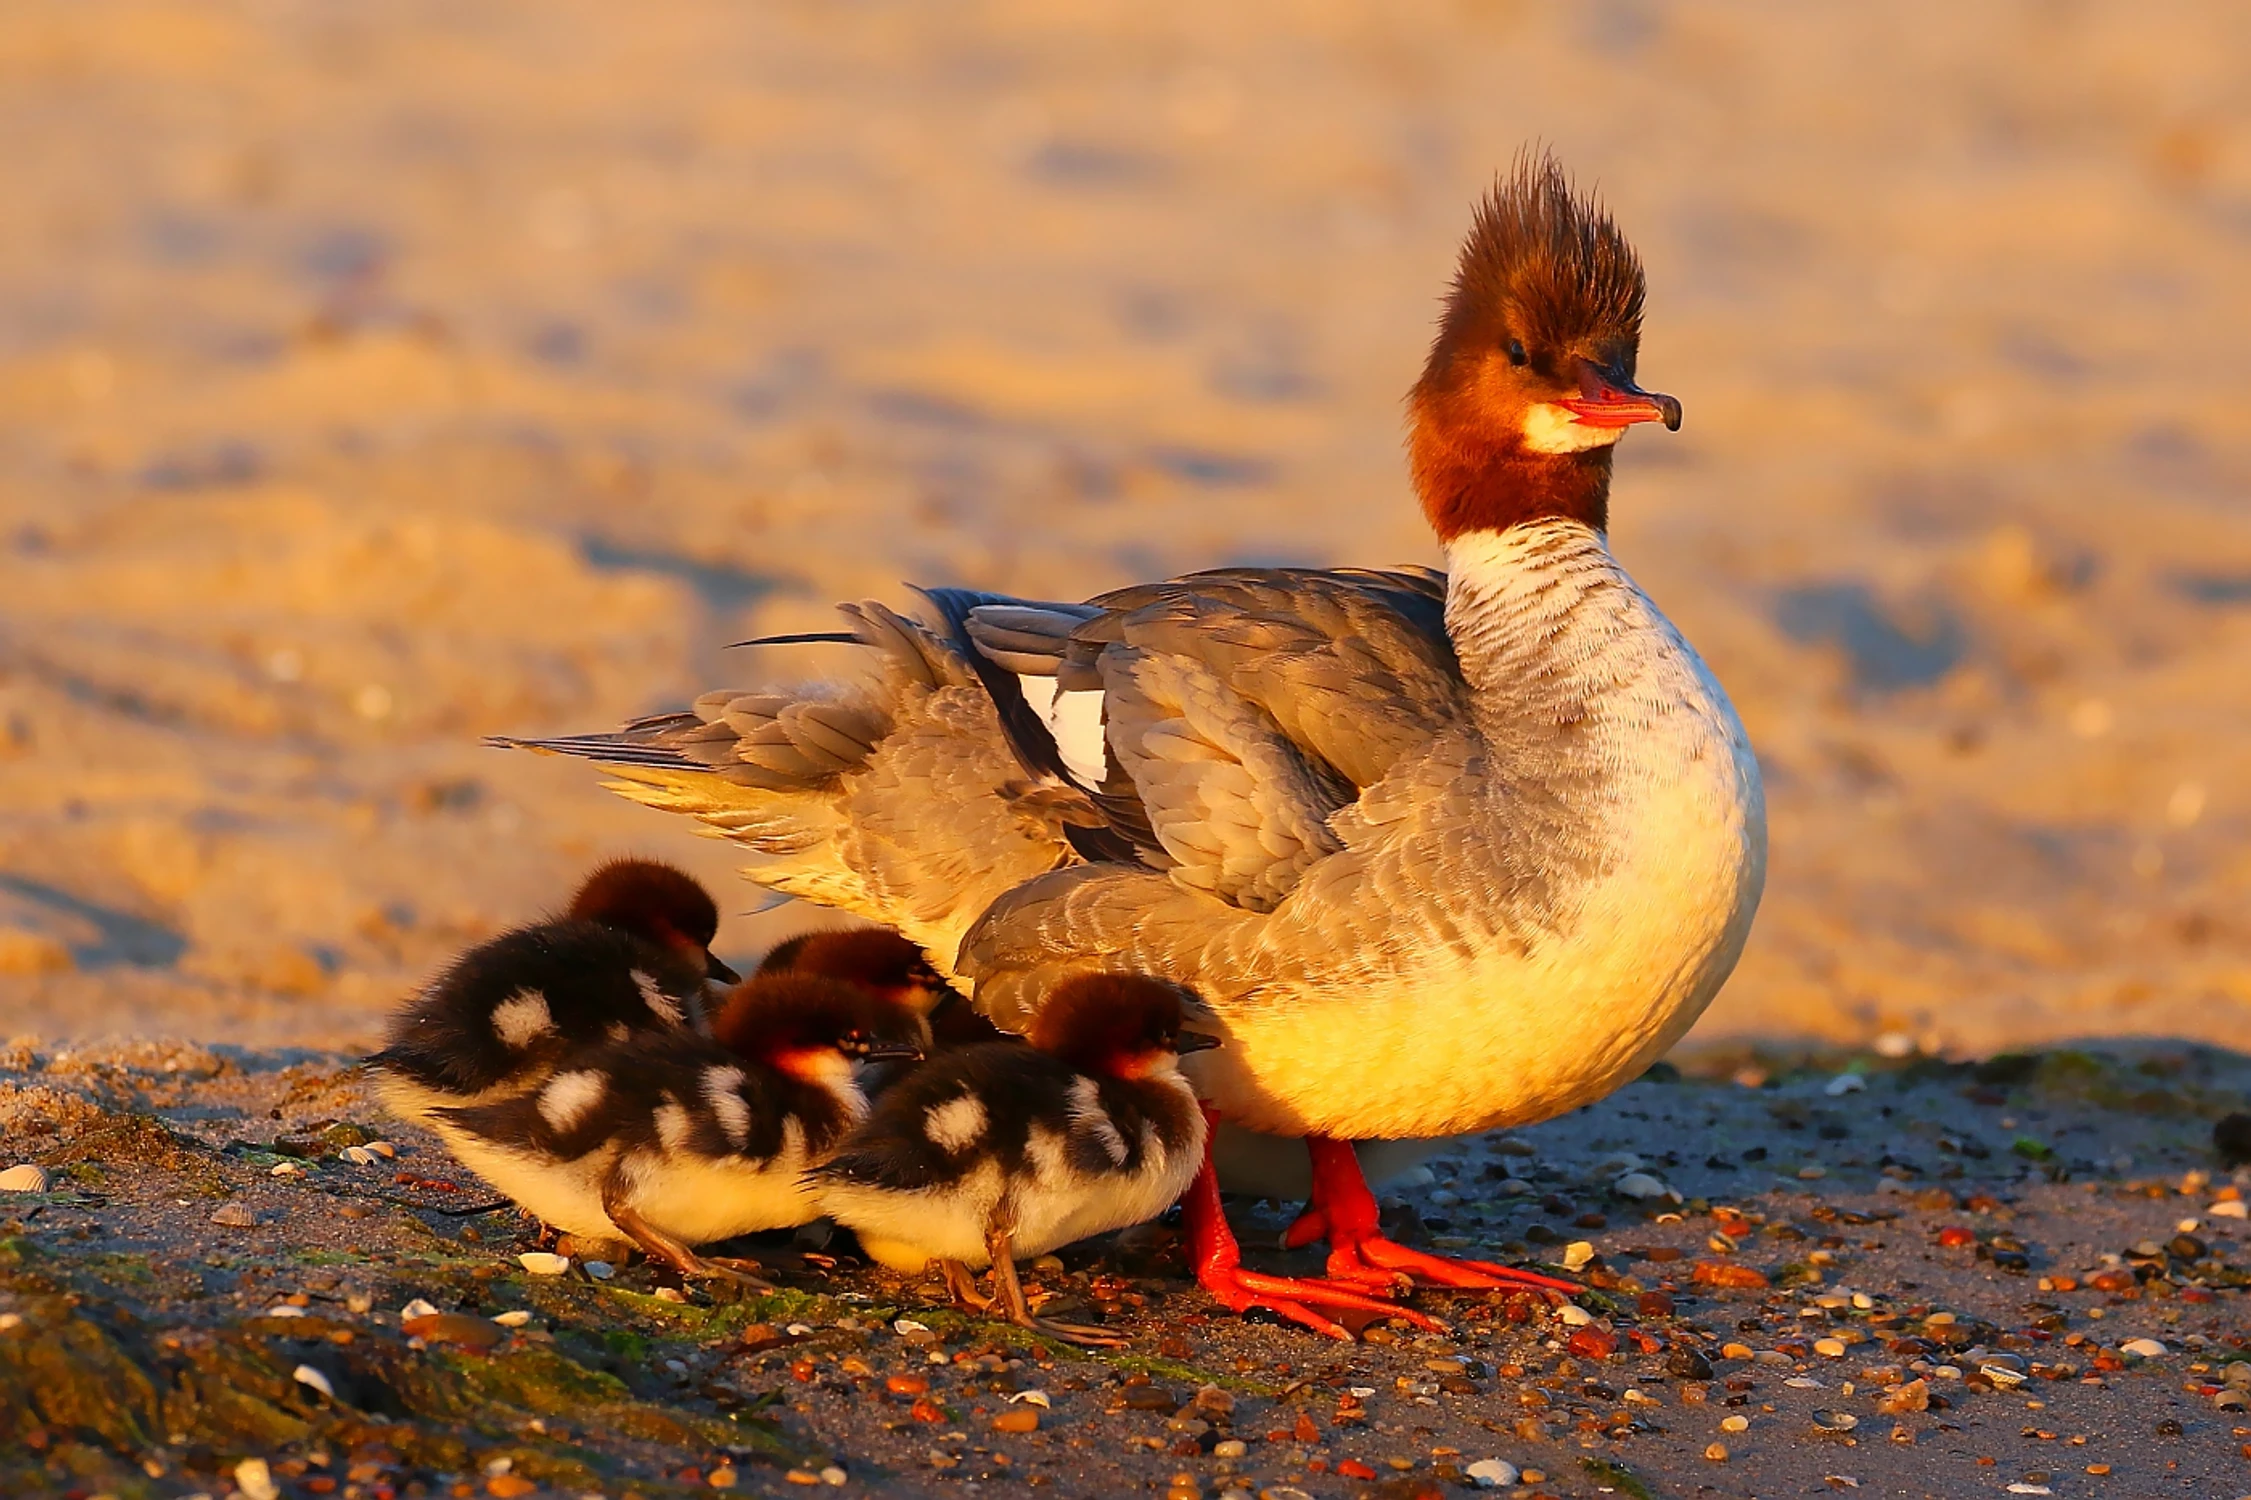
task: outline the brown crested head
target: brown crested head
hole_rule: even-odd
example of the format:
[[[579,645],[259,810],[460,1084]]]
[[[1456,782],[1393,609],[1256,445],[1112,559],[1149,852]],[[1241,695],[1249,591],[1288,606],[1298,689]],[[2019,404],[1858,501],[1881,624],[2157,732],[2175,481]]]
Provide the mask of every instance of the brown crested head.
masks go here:
[[[719,913],[711,896],[695,879],[679,869],[657,861],[627,858],[610,861],[596,868],[581,885],[570,906],[568,916],[616,928],[675,951],[703,967],[709,977],[729,983],[740,977],[709,952],[719,925]]]
[[[761,975],[737,984],[723,998],[712,1021],[712,1039],[736,1054],[795,1072],[809,1071],[824,1054],[859,1061],[922,1057],[928,1046],[928,1028],[912,1008],[885,1000],[855,985],[808,974]]]
[[[927,1015],[948,991],[945,981],[920,947],[891,929],[867,927],[821,930],[788,939],[770,952],[759,968],[760,974],[787,973],[812,974],[855,984],[893,1002],[906,1004]]]
[[[1680,403],[1634,384],[1646,282],[1638,256],[1595,198],[1576,193],[1551,155],[1527,153],[1477,208],[1426,366],[1410,397],[1412,474],[1428,520],[1442,540],[1556,516],[1605,529],[1613,444],[1630,424],[1653,420],[1678,430]]]
[[[1179,986],[1150,976],[1126,974],[1085,974],[1066,979],[1054,988],[1034,1019],[1027,1037],[1032,1045],[1083,1071],[1134,1078],[1180,1054],[1219,1045],[1217,1036],[1185,1030],[1187,993]]]

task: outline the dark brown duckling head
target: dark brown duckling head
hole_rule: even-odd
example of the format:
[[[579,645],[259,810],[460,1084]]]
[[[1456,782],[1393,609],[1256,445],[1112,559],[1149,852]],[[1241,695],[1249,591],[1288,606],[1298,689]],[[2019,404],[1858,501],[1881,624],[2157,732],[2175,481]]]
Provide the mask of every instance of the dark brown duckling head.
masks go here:
[[[612,927],[674,951],[702,967],[709,978],[731,984],[741,977],[709,951],[720,923],[716,903],[699,882],[681,870],[661,862],[628,858],[606,862],[591,873],[580,887],[568,910],[569,917]]]
[[[951,990],[923,950],[904,936],[886,928],[866,927],[819,930],[790,938],[770,952],[757,971],[762,975],[785,973],[811,974],[855,984],[891,1002],[908,1005],[926,1017]]]
[[[928,1047],[928,1027],[912,1007],[889,1001],[851,984],[812,974],[757,975],[729,990],[712,1022],[712,1039],[738,1055],[811,1080],[834,1073],[838,1063],[914,1060],[924,1056]]]
[[[1070,977],[1055,987],[1033,1021],[1029,1036],[1031,1044],[1082,1071],[1132,1079],[1172,1063],[1179,1055],[1221,1045],[1218,1036],[1186,1029],[1187,994],[1180,986],[1148,976],[1125,974],[1092,974]]]

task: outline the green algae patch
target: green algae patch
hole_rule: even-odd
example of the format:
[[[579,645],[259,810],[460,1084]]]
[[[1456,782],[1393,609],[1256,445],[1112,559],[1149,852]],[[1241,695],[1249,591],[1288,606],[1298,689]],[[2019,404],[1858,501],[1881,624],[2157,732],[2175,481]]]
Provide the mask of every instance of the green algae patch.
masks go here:
[[[1046,1336],[1011,1323],[984,1320],[952,1309],[936,1308],[915,1311],[912,1316],[940,1335],[977,1334],[1013,1348],[1035,1350],[1052,1359],[1098,1363],[1126,1373],[1138,1373],[1169,1382],[1216,1386],[1240,1394],[1273,1397],[1281,1388],[1229,1372],[1198,1366],[1189,1362],[1122,1349],[1081,1346]]]
[[[156,1386],[123,1346],[104,1327],[76,1313],[63,1298],[28,1300],[23,1311],[24,1322],[0,1337],[0,1444],[17,1444],[50,1427],[76,1433],[123,1452],[144,1448],[162,1436]]]
[[[0,1334],[0,1493],[47,1493],[59,1485],[124,1496],[155,1493],[141,1462],[184,1445],[225,1459],[378,1446],[432,1476],[472,1471],[499,1456],[541,1486],[580,1492],[631,1485],[653,1494],[669,1488],[642,1476],[705,1462],[718,1451],[784,1465],[801,1465],[819,1454],[752,1412],[730,1418],[637,1395],[621,1375],[590,1367],[547,1334],[519,1334],[488,1355],[416,1343],[393,1328],[341,1316],[276,1317],[204,1295],[199,1279],[136,1255],[96,1254],[31,1244],[20,1238],[0,1241],[0,1285],[14,1293],[22,1320]],[[564,1327],[565,1338],[607,1353],[629,1379],[690,1340],[685,1334],[734,1310],[693,1308],[676,1328],[652,1308],[631,1307],[633,1317],[660,1326],[662,1337],[590,1318]],[[457,1260],[446,1268],[469,1297],[491,1289]],[[615,1299],[589,1286],[594,1302],[609,1307]],[[547,1437],[550,1421],[576,1438]]]
[[[1637,1500],[1655,1500],[1652,1490],[1645,1482],[1623,1465],[1611,1460],[1590,1457],[1581,1459],[1581,1467],[1598,1485]]]

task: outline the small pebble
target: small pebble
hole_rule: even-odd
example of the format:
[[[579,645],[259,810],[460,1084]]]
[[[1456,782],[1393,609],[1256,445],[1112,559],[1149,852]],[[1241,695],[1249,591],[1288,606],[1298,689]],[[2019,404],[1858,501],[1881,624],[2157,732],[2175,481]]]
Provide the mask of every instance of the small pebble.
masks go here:
[[[1247,1453],[1247,1444],[1239,1439],[1226,1439],[1215,1444],[1212,1451],[1214,1457],[1225,1459],[1235,1459],[1244,1457]]]
[[[265,1310],[263,1315],[270,1318],[302,1318],[307,1316],[306,1309],[288,1304],[278,1304]]]
[[[1648,1173],[1634,1172],[1619,1177],[1612,1185],[1613,1192],[1622,1197],[1634,1200],[1664,1199],[1677,1202],[1680,1195],[1658,1178]]]
[[[2243,1200],[2224,1200],[2210,1204],[2207,1209],[2207,1216],[2213,1218],[2244,1219],[2251,1210]]]
[[[400,1309],[399,1317],[402,1322],[418,1318],[435,1315],[441,1310],[423,1298],[416,1298],[411,1300]]]
[[[611,1279],[615,1274],[615,1268],[609,1263],[597,1260],[589,1260],[582,1263],[586,1274],[596,1280],[605,1281]]]
[[[1729,1457],[1729,1449],[1723,1444],[1715,1442],[1708,1445],[1704,1452],[1705,1459],[1715,1462],[1726,1462]]]
[[[318,1369],[308,1364],[299,1364],[293,1372],[293,1379],[327,1397],[333,1399],[335,1395],[332,1383],[327,1375]]]
[[[1567,1303],[1556,1310],[1556,1317],[1566,1325],[1572,1327],[1582,1327],[1592,1324],[1594,1320],[1593,1314],[1574,1303]]]
[[[548,1252],[527,1252],[517,1257],[520,1265],[530,1274],[544,1276],[557,1276],[567,1271],[571,1263],[569,1257]]]
[[[1037,1431],[1041,1422],[1038,1409],[1028,1406],[1013,1406],[992,1418],[992,1426],[996,1431],[1017,1434],[1025,1434]]]
[[[24,1324],[24,1319],[20,1313],[8,1312],[0,1314],[0,1332],[10,1331]]]
[[[1749,1421],[1747,1417],[1740,1415],[1732,1415],[1723,1419],[1720,1424],[1721,1431],[1735,1433],[1746,1431],[1749,1425]]]
[[[280,1492],[272,1476],[269,1464],[263,1458],[246,1458],[236,1465],[234,1471],[235,1484],[245,1500],[277,1500]]]
[[[678,1304],[685,1303],[687,1299],[682,1291],[678,1288],[667,1286],[659,1286],[652,1294],[656,1299]]]
[[[492,1317],[491,1321],[503,1327],[514,1328],[525,1326],[533,1316],[529,1310],[516,1309],[503,1312]]]
[[[1813,1346],[1814,1352],[1828,1358],[1842,1358],[1847,1351],[1847,1346],[1841,1339],[1828,1337],[1815,1340]]]
[[[848,1474],[842,1467],[832,1464],[821,1469],[818,1476],[823,1484],[833,1487],[840,1487],[848,1483]]]
[[[1830,1097],[1840,1097],[1846,1094],[1863,1091],[1866,1087],[1866,1081],[1860,1074],[1846,1073],[1833,1078],[1824,1086],[1824,1093]]]
[[[2158,1358],[2166,1356],[2169,1351],[2163,1343],[2153,1338],[2143,1337],[2126,1341],[2119,1346],[2122,1353],[2144,1358]]]
[[[1815,1425],[1826,1431],[1837,1432],[1845,1432],[1857,1427],[1858,1418],[1851,1413],[1839,1411],[1816,1411],[1812,1417]]]
[[[22,1163],[0,1171],[0,1192],[44,1193],[48,1190],[51,1179],[45,1168],[33,1163]]]
[[[230,1202],[222,1205],[210,1215],[209,1223],[226,1227],[256,1227],[258,1219],[250,1209],[238,1202]]]
[[[1593,1261],[1596,1253],[1594,1245],[1590,1241],[1580,1240],[1572,1242],[1566,1247],[1563,1258],[1563,1264],[1567,1270],[1575,1272],[1583,1269]]]
[[[387,1159],[392,1159],[396,1157],[397,1151],[394,1144],[385,1140],[376,1140],[367,1143],[365,1149],[380,1157]]]
[[[1480,1488],[1507,1488],[1515,1485],[1519,1479],[1519,1470],[1511,1463],[1498,1459],[1486,1459],[1470,1465],[1465,1472],[1468,1478]]]
[[[710,1487],[718,1489],[728,1489],[734,1486],[738,1478],[737,1472],[732,1466],[723,1464],[712,1469],[707,1476],[707,1482]],[[800,1480],[799,1476],[803,1471],[791,1470],[787,1476],[790,1482],[808,1484],[817,1483],[817,1475],[807,1474]]]
[[[303,1164],[290,1160],[278,1162],[270,1169],[270,1175],[277,1177],[300,1175],[304,1172]]]

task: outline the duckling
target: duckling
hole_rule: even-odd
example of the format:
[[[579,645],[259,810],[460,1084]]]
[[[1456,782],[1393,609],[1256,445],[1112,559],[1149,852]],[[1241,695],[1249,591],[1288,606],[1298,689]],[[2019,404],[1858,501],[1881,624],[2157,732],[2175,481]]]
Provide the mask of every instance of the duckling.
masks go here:
[[[1071,977],[1053,991],[1034,1019],[1027,1046],[1003,1041],[941,1053],[878,1100],[868,1119],[830,1161],[811,1172],[823,1212],[856,1231],[870,1258],[893,1269],[918,1273],[935,1261],[957,1300],[983,1310],[997,1305],[1013,1323],[1071,1342],[1115,1345],[1124,1341],[1102,1330],[1041,1319],[1030,1313],[1014,1260],[1153,1218],[1176,1201],[1198,1171],[1205,1145],[1206,1120],[1179,1066],[1179,1055],[1219,1045],[1215,1036],[1183,1030],[1183,991],[1169,983],[1144,976],[1094,974]],[[993,1296],[979,1295],[969,1271],[991,1266]]]
[[[728,1278],[762,1286],[749,1262],[699,1256],[692,1247],[752,1231],[800,1226],[818,1215],[814,1197],[804,1179],[867,1113],[867,1101],[854,1074],[862,1063],[921,1056],[928,1032],[915,1011],[839,982],[803,975],[754,977],[728,993],[708,1038],[686,1030],[644,1032],[573,1051],[537,1087],[495,1102],[439,1108],[432,1121],[462,1162],[544,1222],[581,1240],[628,1240],[684,1276]]]
[[[967,998],[951,988],[921,948],[894,930],[876,926],[812,930],[790,937],[770,950],[759,966],[758,974],[811,973],[860,985],[877,995],[915,1006],[930,1024],[933,1053],[1013,1038],[977,1012]],[[907,1065],[894,1065],[871,1074],[867,1081],[871,1097],[885,1091],[905,1074]]]
[[[464,953],[392,1018],[385,1048],[368,1059],[385,1104],[400,1117],[423,1124],[440,1107],[483,1102],[532,1081],[563,1052],[597,1041],[622,1039],[636,1033],[702,1030],[706,981],[735,982],[739,977],[709,951],[718,926],[717,907],[701,885],[681,870],[653,861],[623,858],[598,867],[582,884],[563,916],[506,932]]]

